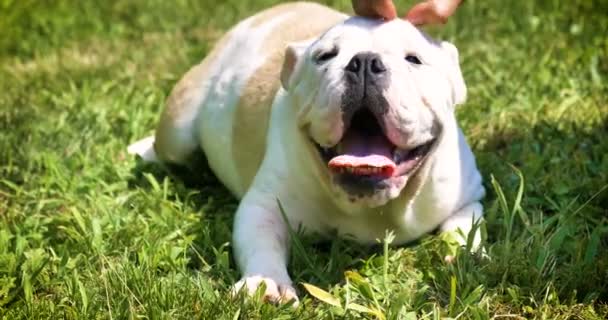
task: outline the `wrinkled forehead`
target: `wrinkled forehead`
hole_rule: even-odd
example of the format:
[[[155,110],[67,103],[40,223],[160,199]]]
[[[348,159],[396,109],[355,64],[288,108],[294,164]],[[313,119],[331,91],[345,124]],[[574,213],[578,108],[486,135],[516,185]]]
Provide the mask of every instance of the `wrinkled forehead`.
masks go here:
[[[355,52],[364,51],[369,51],[388,54],[392,53],[415,52],[432,55],[437,54],[440,49],[438,43],[424,34],[410,23],[402,19],[394,19],[388,22],[372,19],[357,17],[352,17],[335,26],[322,35],[315,45],[323,47],[330,47],[337,46],[341,49],[350,49]]]

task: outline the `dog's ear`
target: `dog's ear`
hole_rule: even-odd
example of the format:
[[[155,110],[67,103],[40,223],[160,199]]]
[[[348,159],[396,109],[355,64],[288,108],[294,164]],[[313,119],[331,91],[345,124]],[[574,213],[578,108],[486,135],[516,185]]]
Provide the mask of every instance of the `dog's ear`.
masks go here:
[[[461,104],[465,102],[467,93],[467,88],[460,69],[458,49],[452,44],[448,42],[441,42],[441,47],[444,52],[448,56],[449,62],[447,66],[448,78],[451,84],[452,88],[452,95],[455,106]]]
[[[307,42],[298,42],[292,43],[288,45],[285,51],[284,59],[280,75],[280,79],[283,87],[285,90],[289,90],[293,85],[296,81],[299,75],[302,63],[303,63],[303,57],[305,52],[308,47],[310,42],[306,41]]]

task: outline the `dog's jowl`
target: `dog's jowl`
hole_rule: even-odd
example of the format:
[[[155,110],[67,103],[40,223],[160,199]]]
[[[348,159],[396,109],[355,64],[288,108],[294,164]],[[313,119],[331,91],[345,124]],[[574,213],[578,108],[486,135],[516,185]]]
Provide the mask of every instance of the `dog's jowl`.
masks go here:
[[[466,88],[460,71],[457,50],[452,44],[433,40],[404,20],[379,21],[345,15],[314,3],[288,3],[271,8],[241,22],[227,33],[201,63],[190,70],[175,87],[161,116],[155,135],[134,144],[128,149],[146,159],[188,166],[194,152],[203,150],[213,172],[240,200],[233,231],[235,258],[244,277],[234,286],[253,292],[265,281],[267,299],[284,301],[297,298],[287,269],[288,227],[280,212],[277,199],[281,204],[291,227],[330,236],[334,232],[362,243],[376,243],[389,230],[395,232],[395,243],[405,243],[437,228],[444,232],[460,231],[466,236],[474,223],[482,218],[481,200],[484,191],[473,155],[455,119],[454,108],[465,100]]]

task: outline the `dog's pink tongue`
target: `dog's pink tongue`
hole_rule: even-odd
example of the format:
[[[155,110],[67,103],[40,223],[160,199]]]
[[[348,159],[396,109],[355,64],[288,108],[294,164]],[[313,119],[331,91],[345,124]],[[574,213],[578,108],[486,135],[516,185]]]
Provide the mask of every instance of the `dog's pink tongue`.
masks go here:
[[[338,147],[339,155],[331,159],[328,164],[329,167],[332,171],[340,173],[348,173],[358,175],[370,175],[387,177],[391,177],[396,169],[396,165],[392,159],[392,153],[393,145],[383,136],[364,137],[356,132],[347,132],[345,136]]]

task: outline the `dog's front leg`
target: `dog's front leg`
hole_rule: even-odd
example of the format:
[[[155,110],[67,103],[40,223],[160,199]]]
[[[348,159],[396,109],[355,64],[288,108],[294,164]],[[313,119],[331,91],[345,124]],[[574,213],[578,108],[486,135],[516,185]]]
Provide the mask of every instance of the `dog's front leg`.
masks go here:
[[[249,295],[253,295],[261,284],[265,284],[264,300],[276,302],[288,302],[294,299],[296,304],[298,299],[287,271],[289,236],[288,228],[280,212],[276,201],[264,201],[253,195],[250,190],[241,203],[235,217],[233,236],[235,259],[242,273],[242,278],[233,287],[235,293],[242,289],[246,290]]]

